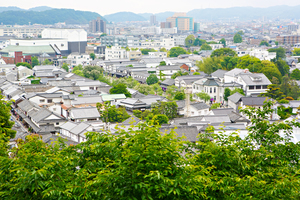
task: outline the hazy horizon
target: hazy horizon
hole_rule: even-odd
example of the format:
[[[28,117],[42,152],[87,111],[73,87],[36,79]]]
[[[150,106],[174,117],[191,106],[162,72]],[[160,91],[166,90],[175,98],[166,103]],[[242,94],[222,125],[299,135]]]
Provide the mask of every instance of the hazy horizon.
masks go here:
[[[112,14],[118,12],[150,13],[158,13],[170,11],[175,12],[187,12],[194,9],[217,8],[244,7],[254,7],[263,8],[275,6],[295,6],[300,5],[299,0],[291,0],[287,1],[279,0],[273,0],[270,4],[268,1],[254,0],[249,1],[233,0],[226,1],[220,0],[215,0],[213,4],[209,2],[201,0],[187,0],[183,3],[174,3],[174,1],[168,0],[161,1],[155,0],[151,1],[151,3],[137,0],[129,0],[125,1],[119,0],[112,0],[108,2],[102,3],[98,1],[90,1],[82,3],[84,1],[74,0],[72,2],[64,0],[54,0],[50,1],[40,0],[32,0],[28,1],[20,0],[15,0],[12,2],[6,1],[1,3],[1,7],[15,6],[24,9],[28,9],[33,7],[44,6],[48,6],[54,8],[63,8],[79,10],[96,12],[101,15],[105,15]]]

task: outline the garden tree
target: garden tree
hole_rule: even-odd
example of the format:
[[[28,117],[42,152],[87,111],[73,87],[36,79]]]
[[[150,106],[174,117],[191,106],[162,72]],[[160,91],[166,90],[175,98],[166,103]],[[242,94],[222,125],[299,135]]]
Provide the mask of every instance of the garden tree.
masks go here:
[[[160,52],[167,52],[167,49],[163,47],[163,48],[160,49]]]
[[[272,78],[272,77],[276,77],[281,83],[282,76],[280,72],[276,66],[273,62],[267,60],[263,60],[262,62],[261,60],[261,64],[264,66],[259,70],[259,72],[264,74],[271,82]]]
[[[162,70],[159,70],[159,78],[162,82],[163,81],[165,80],[164,76],[167,75],[163,73]]]
[[[112,87],[109,91],[110,94],[123,94],[127,97],[131,97],[131,93],[127,90],[127,87],[124,83],[120,83]]]
[[[68,145],[60,138],[53,144],[47,144],[43,142],[41,136],[35,134],[27,136],[25,142],[19,138],[17,147],[9,149],[6,138],[0,137],[0,192],[1,199],[39,199],[43,200],[54,199],[94,199],[180,199],[184,200],[197,199],[300,199],[299,171],[300,167],[300,145],[292,142],[291,136],[294,127],[300,127],[299,122],[291,121],[270,122],[269,117],[275,112],[271,107],[273,102],[269,101],[261,108],[248,107],[240,111],[252,121],[248,129],[249,133],[242,139],[238,133],[227,134],[222,132],[214,134],[214,127],[207,127],[206,132],[198,135],[198,141],[190,142],[176,134],[174,130],[165,133],[151,123],[140,123],[127,129],[117,126],[114,133],[108,132],[86,132],[87,141],[76,145]]]
[[[278,47],[280,48],[272,48],[267,50],[270,52],[276,52],[276,60],[279,60],[281,57],[281,59],[285,59],[286,57],[286,52],[284,48],[282,47]]]
[[[37,57],[35,56],[34,55],[31,59],[31,62],[32,68],[37,65],[39,65],[39,62]]]
[[[141,49],[142,54],[144,55],[148,55],[149,52],[156,52],[156,50],[152,49]]]
[[[63,69],[67,72],[69,72],[69,69],[68,64],[64,63],[63,62],[62,69]]]
[[[249,69],[250,72],[259,72],[263,66],[262,67],[261,60],[253,56],[247,55],[240,57],[238,61],[238,63],[236,67],[238,68],[245,69]]]
[[[237,92],[245,96],[244,90],[241,88],[236,88],[232,90],[230,90],[230,95],[232,95],[236,93]]]
[[[153,90],[153,89],[150,85],[144,84],[139,84],[141,83],[137,84],[134,88],[136,90],[145,95],[153,94],[154,96],[155,92]]]
[[[207,42],[207,44],[218,44],[218,43],[214,41],[209,41],[211,42]]]
[[[152,111],[152,113],[155,115],[159,114],[163,114],[167,116],[170,119],[176,118],[177,116],[177,111],[178,107],[175,101],[168,102],[160,101],[151,105]]]
[[[166,115],[162,114],[156,114],[158,115],[154,115],[152,119],[155,126],[156,125],[168,124],[169,120],[169,119]]]
[[[147,77],[146,82],[149,86],[150,85],[157,83],[159,81],[158,77],[154,74],[149,74],[151,75]]]
[[[199,51],[194,50],[193,53],[194,54],[199,54]]]
[[[191,46],[193,46],[195,39],[194,35],[188,35],[185,40],[185,46],[189,48]]]
[[[77,75],[84,77],[83,70],[83,68],[81,64],[77,65],[79,66],[75,66],[72,70],[72,74],[73,73]]]
[[[300,89],[297,83],[298,82],[292,81],[290,81],[290,90],[288,94],[289,97],[293,97],[292,98],[297,100],[300,96]],[[286,98],[288,98],[287,96]]]
[[[185,93],[180,91],[178,91],[175,93],[174,100],[184,100],[185,98]]]
[[[223,37],[219,42],[219,44],[223,44],[225,48],[226,46],[226,41]]]
[[[290,76],[292,78],[290,79],[296,80],[300,80],[300,70],[297,68],[293,70]]]
[[[95,58],[95,54],[93,53],[91,53],[89,54],[91,59],[94,60]]]
[[[170,85],[172,86],[168,86],[166,90],[167,99],[172,100],[173,100],[176,93],[179,89],[174,85]]]
[[[285,61],[280,58],[275,62],[275,63],[278,69],[282,75],[283,77],[285,74],[289,74],[290,68],[286,62],[287,61]]]
[[[205,73],[210,74],[215,71],[219,69],[222,69],[221,61],[222,61],[220,57],[210,57],[206,58],[201,61],[196,61],[196,65],[199,69],[199,71],[203,71]]]
[[[300,56],[300,48],[294,48],[293,52],[292,50],[294,56]]]
[[[237,55],[235,51],[229,48],[219,48],[221,49],[217,49],[212,52],[211,57],[214,57],[227,56],[233,57]]]
[[[10,120],[11,116],[10,112],[11,108],[11,102],[5,101],[5,97],[0,93],[0,139],[2,139],[6,137],[9,139],[11,139],[15,137],[16,133],[16,131],[11,129],[14,124],[14,122]]]
[[[117,109],[115,105],[112,106],[110,102],[105,102],[104,104],[98,103],[96,105],[101,117],[101,119],[102,121],[107,123],[108,122],[122,122],[129,118],[130,116],[127,112],[125,108],[123,107],[118,107]]]
[[[233,38],[234,43],[241,43],[242,41],[242,36],[240,34],[236,33]]]
[[[204,102],[206,102],[210,100],[211,99],[210,95],[204,92],[201,92],[196,94],[200,99],[204,100]]]
[[[211,109],[215,109],[219,108],[221,104],[219,103],[214,103],[211,107]]]
[[[268,42],[263,40],[261,41],[259,46],[268,46],[266,47],[270,46]]]
[[[225,88],[224,93],[224,100],[227,101],[228,101],[228,98],[231,94],[231,90],[229,88]]]
[[[128,45],[125,49],[126,51],[130,51],[130,47],[129,49]]]
[[[52,60],[51,63],[49,59],[45,59],[42,63],[42,65],[53,65],[53,61]]]
[[[206,43],[206,40],[201,39],[197,38],[196,38],[194,42],[193,46],[201,46]]]
[[[212,50],[212,47],[208,44],[206,43],[202,45],[200,49],[201,50]]]
[[[103,75],[103,69],[99,66],[95,66],[87,65],[89,66],[85,66],[83,69],[83,71],[84,77],[95,80],[97,80],[102,73]]]
[[[182,54],[186,54],[186,50],[181,47],[172,47],[168,53],[169,53],[169,57],[177,57]]]
[[[198,72],[194,72],[193,75],[202,75]]]
[[[163,91],[161,86],[157,83],[152,85],[151,84],[152,89],[155,93],[155,95],[163,95],[164,93],[164,91]]]
[[[244,32],[241,30],[237,32],[237,34],[244,35]]]
[[[182,71],[178,71],[178,72],[172,74],[171,79],[174,79],[179,76],[184,76],[190,74],[187,72],[182,73]]]
[[[274,84],[280,84],[280,82],[278,78],[274,77],[273,76],[271,82]]]
[[[111,79],[107,76],[105,76],[102,74],[101,73],[97,80],[99,80],[101,82],[105,83],[109,85],[112,85]]]
[[[281,88],[277,86],[279,85],[273,84],[269,85],[268,86],[268,90],[264,93],[263,93],[259,96],[268,97],[275,100],[280,100],[285,98],[286,97],[280,89]]]
[[[160,66],[166,66],[166,62],[165,61],[161,61],[159,65]]]
[[[99,36],[102,37],[107,36],[107,34],[105,33],[103,33]]]
[[[282,91],[285,96],[288,96],[289,92],[291,88],[290,81],[290,77],[289,79],[288,75],[286,75],[282,78],[282,82],[280,86],[280,90]]]
[[[31,65],[29,63],[25,62],[20,62],[16,64],[17,67],[22,66],[26,67],[30,69],[32,69]]]
[[[235,68],[236,68],[237,65],[239,61],[239,59],[236,55],[235,57],[228,56],[224,57],[221,57],[221,65],[223,70],[227,70],[229,71]]]

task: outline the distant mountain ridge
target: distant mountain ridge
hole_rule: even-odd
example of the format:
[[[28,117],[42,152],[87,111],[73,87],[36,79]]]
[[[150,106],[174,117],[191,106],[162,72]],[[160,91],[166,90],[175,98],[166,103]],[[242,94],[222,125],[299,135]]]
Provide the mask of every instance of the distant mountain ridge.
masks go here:
[[[87,24],[92,20],[102,16],[98,14],[98,13],[86,11],[79,11],[72,9],[50,9],[52,10],[38,11],[19,10],[15,11],[6,11],[0,12],[0,23],[3,23],[5,25],[10,25],[15,24],[22,25],[27,24],[30,22],[32,24],[52,24],[60,22],[65,22],[68,24]],[[44,7],[41,9],[45,9],[45,7]]]
[[[136,14],[132,12],[117,12],[117,13],[106,15],[104,17],[107,21],[112,22],[118,22],[135,21],[147,21],[147,19],[140,15]]]
[[[37,11],[37,12],[49,10],[53,9],[55,9],[47,6],[41,6],[35,7],[28,9],[24,9],[14,6],[10,6],[8,7],[0,7],[0,14],[1,12],[10,11]]]

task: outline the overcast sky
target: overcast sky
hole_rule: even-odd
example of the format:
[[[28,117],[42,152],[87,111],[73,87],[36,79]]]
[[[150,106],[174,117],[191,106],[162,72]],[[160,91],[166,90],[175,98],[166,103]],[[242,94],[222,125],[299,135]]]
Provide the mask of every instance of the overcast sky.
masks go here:
[[[183,12],[187,12],[194,9],[207,8],[219,8],[238,7],[242,6],[263,7],[268,7],[278,5],[287,5],[291,6],[300,5],[300,0],[213,0],[215,1],[207,0],[185,0],[181,1],[175,0],[131,0],[67,0],[13,0],[8,1],[2,0],[0,6],[16,6],[21,8],[26,9],[39,6],[47,6],[55,8],[69,8],[79,10],[91,11],[99,13],[100,15],[104,15],[113,13],[117,12],[126,11],[138,13],[156,13],[168,11]]]

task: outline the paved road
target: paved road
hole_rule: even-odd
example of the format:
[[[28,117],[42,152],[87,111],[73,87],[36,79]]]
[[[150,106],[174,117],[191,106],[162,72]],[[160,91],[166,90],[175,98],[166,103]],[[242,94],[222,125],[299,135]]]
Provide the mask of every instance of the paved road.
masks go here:
[[[19,135],[22,137],[24,136],[25,137],[27,135],[29,135],[29,133],[27,129],[25,128],[21,122],[17,120],[15,116],[11,113],[11,118],[15,123],[15,125],[14,125],[17,129],[21,129],[21,130],[23,134]]]

